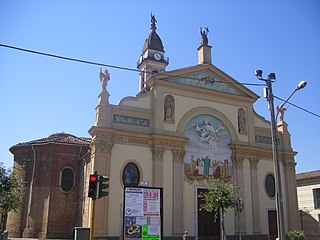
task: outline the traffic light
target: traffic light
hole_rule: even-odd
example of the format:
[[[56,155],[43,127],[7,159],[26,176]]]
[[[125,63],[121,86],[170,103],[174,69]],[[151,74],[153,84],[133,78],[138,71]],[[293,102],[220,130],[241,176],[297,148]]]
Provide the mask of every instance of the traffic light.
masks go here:
[[[91,174],[89,180],[89,184],[88,197],[94,199],[98,198],[97,197],[98,178],[99,175],[98,175],[96,171],[95,174]]]
[[[109,181],[109,177],[107,176],[98,175],[98,181],[97,198],[99,198],[104,197],[108,195],[109,194],[108,191],[103,191],[106,190],[108,187],[109,189],[109,184],[106,182]]]

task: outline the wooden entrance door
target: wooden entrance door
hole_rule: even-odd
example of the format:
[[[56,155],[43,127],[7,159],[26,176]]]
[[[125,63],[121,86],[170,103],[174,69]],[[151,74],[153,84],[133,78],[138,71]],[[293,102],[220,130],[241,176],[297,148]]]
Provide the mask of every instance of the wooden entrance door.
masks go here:
[[[268,210],[268,217],[269,233],[269,240],[273,240],[277,238],[278,233],[276,232],[278,231],[277,228],[277,217],[276,210]]]
[[[208,212],[204,210],[200,210],[200,200],[198,197],[198,239],[201,240],[220,240],[220,219],[218,214],[218,216],[215,222],[214,219],[214,213]],[[197,191],[198,196],[200,192],[203,192],[207,190],[205,189],[198,188]]]

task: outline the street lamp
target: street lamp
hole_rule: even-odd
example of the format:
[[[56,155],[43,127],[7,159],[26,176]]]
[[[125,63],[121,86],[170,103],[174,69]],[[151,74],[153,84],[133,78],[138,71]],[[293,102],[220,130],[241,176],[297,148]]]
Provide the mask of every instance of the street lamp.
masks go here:
[[[285,240],[284,223],[284,219],[283,200],[282,193],[281,176],[279,160],[278,155],[278,149],[277,132],[276,119],[280,111],[283,107],[293,95],[297,91],[305,87],[307,83],[305,81],[301,81],[297,87],[293,92],[282,105],[278,109],[275,117],[274,104],[274,96],[272,90],[272,84],[276,79],[275,73],[271,73],[267,75],[267,79],[263,79],[262,76],[263,70],[256,70],[255,75],[258,79],[266,82],[267,86],[264,90],[264,96],[267,100],[269,104],[269,109],[271,116],[271,127],[272,143],[273,157],[275,180],[276,206],[277,212],[277,218],[278,236],[279,240]]]
[[[307,82],[305,81],[300,81],[296,88],[291,94],[285,101],[283,104],[281,104],[277,111],[275,119],[276,117],[276,120],[280,111],[289,100],[294,94],[297,91],[303,88],[307,85]]]

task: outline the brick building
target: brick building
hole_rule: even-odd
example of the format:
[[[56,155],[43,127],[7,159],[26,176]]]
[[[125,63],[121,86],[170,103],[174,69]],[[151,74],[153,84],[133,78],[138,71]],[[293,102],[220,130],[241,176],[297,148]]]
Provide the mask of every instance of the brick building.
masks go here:
[[[8,228],[10,237],[61,238],[72,238],[75,226],[82,226],[82,219],[86,214],[84,209],[85,199],[85,195],[83,191],[86,177],[88,163],[90,160],[90,139],[79,137],[64,133],[57,134],[53,134],[48,137],[18,144],[11,147],[10,150],[14,157],[14,168],[21,173],[25,182],[25,194],[21,210],[17,212],[10,212],[8,220]]]

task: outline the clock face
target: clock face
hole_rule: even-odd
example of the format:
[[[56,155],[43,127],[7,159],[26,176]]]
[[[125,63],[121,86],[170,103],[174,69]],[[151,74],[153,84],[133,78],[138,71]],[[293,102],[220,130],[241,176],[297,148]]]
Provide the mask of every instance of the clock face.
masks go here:
[[[155,53],[154,54],[154,59],[156,60],[160,60],[161,58],[161,54],[157,52]]]

